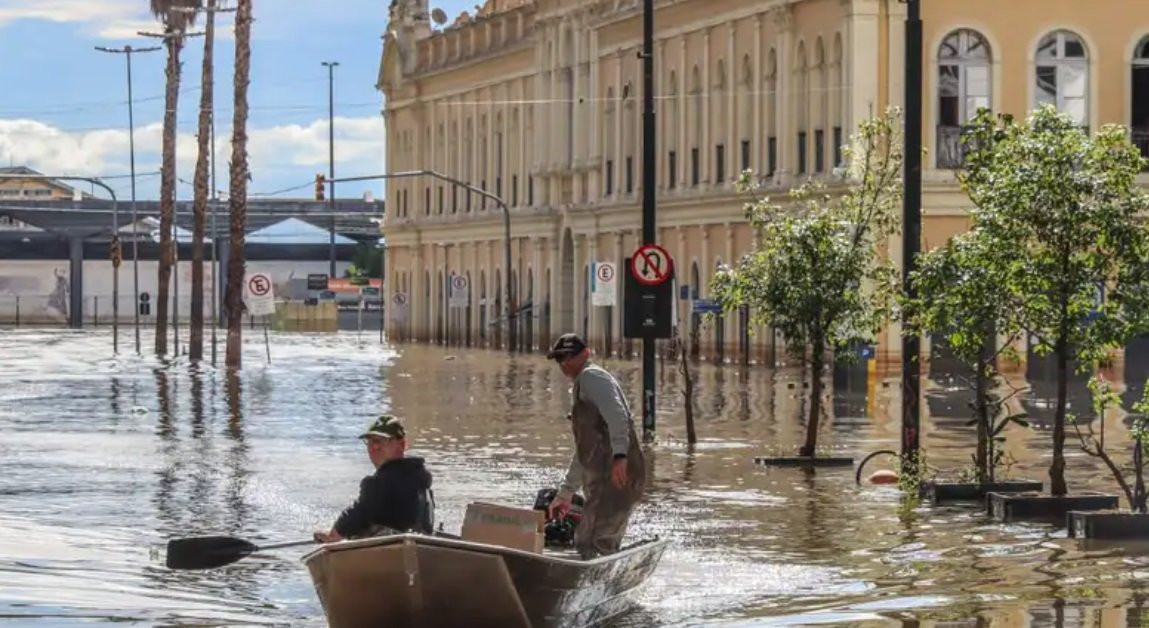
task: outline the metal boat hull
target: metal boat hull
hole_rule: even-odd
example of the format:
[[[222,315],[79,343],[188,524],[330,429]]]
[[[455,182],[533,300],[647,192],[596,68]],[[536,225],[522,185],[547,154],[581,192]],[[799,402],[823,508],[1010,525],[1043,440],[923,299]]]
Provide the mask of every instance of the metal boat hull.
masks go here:
[[[655,569],[668,543],[662,539],[642,542],[609,556],[584,561],[568,555],[540,554],[447,538],[405,534],[327,544],[303,557],[331,627],[335,628],[438,627],[572,628],[597,625],[627,610],[631,603],[629,594],[643,584]]]

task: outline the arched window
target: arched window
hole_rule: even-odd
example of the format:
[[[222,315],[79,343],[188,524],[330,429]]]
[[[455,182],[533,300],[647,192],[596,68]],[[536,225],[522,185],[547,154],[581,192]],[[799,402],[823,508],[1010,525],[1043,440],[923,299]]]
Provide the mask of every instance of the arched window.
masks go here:
[[[825,131],[827,120],[828,94],[828,73],[823,39],[819,37],[816,42],[814,54],[813,114],[814,140],[814,173],[825,173]]]
[[[698,66],[694,65],[692,70],[691,81],[691,126],[690,141],[691,153],[690,157],[691,179],[691,186],[698,186],[700,182],[700,147],[702,136],[703,112],[702,101],[704,88],[701,82],[700,72]]]
[[[767,176],[773,176],[777,168],[777,148],[779,99],[778,88],[778,72],[777,53],[775,49],[771,48],[768,56],[765,86],[766,97],[765,101],[767,109],[766,117],[767,152],[766,157],[765,172]]]
[[[738,104],[739,114],[738,130],[740,139],[740,157],[739,170],[743,171],[752,168],[751,151],[751,139],[754,133],[753,114],[753,108],[754,74],[750,54],[745,54],[742,63],[741,79],[739,83],[739,100]]]
[[[1036,106],[1051,104],[1068,115],[1079,125],[1088,127],[1089,115],[1088,99],[1089,87],[1089,67],[1088,54],[1083,41],[1077,34],[1063,30],[1048,34],[1040,42],[1037,49],[1035,74],[1036,88]]]
[[[845,140],[843,136],[844,116],[846,97],[846,90],[844,82],[843,49],[841,33],[836,33],[834,41],[832,55],[830,113],[833,132],[832,138],[833,154],[833,167],[840,167],[843,163],[843,153],[842,148]]]
[[[992,54],[989,45],[980,33],[965,28],[954,32],[945,38],[938,51],[938,89],[937,168],[958,168],[964,162],[961,138],[962,127],[976,116],[978,108],[991,108],[990,88]]]
[[[624,85],[622,95],[623,107],[622,111],[623,133],[622,139],[624,147],[624,189],[626,194],[634,193],[635,167],[635,159],[637,139],[637,133],[640,126],[639,113],[635,105],[636,98],[631,82],[627,81]]]
[[[1139,43],[1134,52],[1132,63],[1132,117],[1131,122],[1133,142],[1139,147],[1143,156],[1149,157],[1149,36],[1145,36]]]
[[[613,88],[607,87],[604,104],[604,125],[602,131],[602,145],[604,157],[604,182],[603,191],[605,197],[614,194],[614,186],[615,144],[614,139],[617,132],[615,118],[617,107]]]
[[[672,70],[669,74],[668,85],[668,95],[665,110],[667,114],[663,119],[664,136],[667,147],[667,188],[672,189],[677,188],[677,176],[679,155],[678,149],[679,109],[679,92],[676,72]]]
[[[796,153],[796,174],[807,174],[808,135],[809,97],[808,64],[805,43],[801,41],[798,45],[793,68],[795,105],[794,110],[794,127],[797,132]]]

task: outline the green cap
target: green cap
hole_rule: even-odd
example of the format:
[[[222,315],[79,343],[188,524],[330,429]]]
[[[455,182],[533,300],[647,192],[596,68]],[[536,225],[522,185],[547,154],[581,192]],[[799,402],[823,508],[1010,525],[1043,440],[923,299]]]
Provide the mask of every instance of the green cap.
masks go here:
[[[401,439],[405,438],[405,430],[401,422],[395,417],[391,415],[382,415],[373,422],[366,432],[360,435],[360,438],[366,438],[370,436],[392,439]]]

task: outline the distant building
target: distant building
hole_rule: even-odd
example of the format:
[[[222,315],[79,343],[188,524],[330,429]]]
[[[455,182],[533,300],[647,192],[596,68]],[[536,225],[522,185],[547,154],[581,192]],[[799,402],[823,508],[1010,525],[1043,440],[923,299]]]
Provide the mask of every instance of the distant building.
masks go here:
[[[26,200],[49,201],[57,200],[70,201],[92,198],[91,194],[85,193],[73,187],[52,179],[47,180],[34,178],[43,174],[25,166],[15,166],[13,167],[0,167],[0,175],[7,175],[0,178],[0,202],[16,199]],[[8,178],[8,175],[26,175],[30,178]]]
[[[15,201],[71,201],[79,199],[92,198],[91,194],[86,194],[57,180],[45,180],[30,177],[42,175],[38,172],[25,166],[15,166],[11,167],[0,167],[0,175],[26,175],[30,178],[16,178],[0,177],[0,204]],[[0,230],[15,231],[39,231],[39,229],[7,215],[0,215]]]

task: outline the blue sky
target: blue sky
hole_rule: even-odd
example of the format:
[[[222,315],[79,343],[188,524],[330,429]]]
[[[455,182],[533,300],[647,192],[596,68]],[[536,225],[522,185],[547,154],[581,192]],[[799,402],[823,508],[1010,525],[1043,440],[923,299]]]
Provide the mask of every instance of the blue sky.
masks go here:
[[[320,61],[338,60],[335,76],[336,175],[355,176],[384,172],[385,131],[381,115],[382,95],[375,89],[389,0],[255,0],[252,82],[249,94],[252,109],[248,127],[252,159],[251,194],[265,195],[300,185],[303,189],[278,194],[283,197],[311,196],[314,174],[328,171],[327,72]],[[135,35],[138,30],[160,30],[148,12],[148,0],[0,0],[0,127],[0,165],[26,165],[48,174],[112,177],[129,173],[125,57],[97,52],[94,47],[150,46],[157,42]],[[164,86],[164,52],[133,56],[138,197],[158,198],[158,169]],[[218,188],[226,190],[232,108],[232,15],[221,16],[216,49],[217,156]],[[179,177],[189,182],[193,177],[203,39],[195,39],[185,49],[179,117]],[[339,188],[339,197],[358,196],[369,190],[379,198],[382,184],[358,184],[353,189]],[[452,17],[475,1],[449,0],[431,3]],[[128,179],[108,180],[123,197],[130,191]],[[190,198],[193,188],[181,182],[177,191],[181,198]]]

